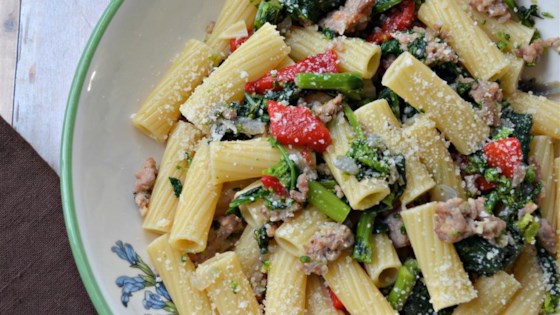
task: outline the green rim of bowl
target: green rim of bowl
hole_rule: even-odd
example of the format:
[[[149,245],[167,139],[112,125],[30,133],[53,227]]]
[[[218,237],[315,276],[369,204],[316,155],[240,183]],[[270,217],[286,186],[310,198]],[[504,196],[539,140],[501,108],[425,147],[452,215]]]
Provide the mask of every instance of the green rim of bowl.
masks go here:
[[[79,62],[71,87],[68,99],[65,115],[62,135],[61,156],[61,189],[63,209],[67,232],[75,261],[85,287],[96,309],[99,314],[111,314],[111,310],[100,289],[89,263],[88,257],[84,249],[76,215],[73,188],[72,165],[73,138],[77,111],[84,82],[96,50],[100,41],[114,16],[124,0],[112,0],[106,9],[93,31],[89,39]]]

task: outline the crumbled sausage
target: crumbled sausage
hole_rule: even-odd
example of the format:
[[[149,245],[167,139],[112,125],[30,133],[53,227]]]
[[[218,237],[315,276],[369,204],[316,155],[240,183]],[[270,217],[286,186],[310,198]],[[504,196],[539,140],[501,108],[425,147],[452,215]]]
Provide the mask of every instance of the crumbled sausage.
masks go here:
[[[148,157],[145,162],[143,167],[135,173],[136,180],[133,192],[135,202],[139,210],[141,215],[143,216],[147,213],[148,207],[149,202],[151,195],[156,179],[158,171],[157,169],[156,162],[152,157]]]
[[[469,5],[477,11],[490,17],[497,18],[499,22],[503,23],[509,21],[511,18],[511,14],[508,9],[507,5],[501,0],[469,0]]]
[[[304,245],[305,254],[312,260],[303,264],[303,271],[307,274],[314,273],[320,275],[324,274],[327,270],[327,263],[335,260],[339,257],[343,250],[350,248],[354,243],[354,237],[351,230],[345,225],[333,222],[327,222],[322,224],[318,231],[313,236],[308,244]]]
[[[389,236],[393,243],[396,248],[401,248],[410,245],[410,241],[406,233],[405,227],[401,217],[397,212],[388,216],[384,221],[389,228]]]
[[[543,53],[545,48],[560,48],[560,36],[555,38],[543,39],[538,39],[533,42],[518,49],[514,50],[514,53],[519,57],[523,59],[527,64],[532,65],[536,64],[540,57]]]
[[[344,6],[339,9],[328,14],[329,15],[318,23],[323,27],[330,29],[341,35],[357,31],[364,30],[367,26],[370,20],[373,6],[375,5],[376,0],[347,0]]]
[[[413,27],[412,32],[408,31],[396,32],[392,34],[393,38],[399,41],[400,46],[403,51],[409,51],[408,45],[422,37],[426,44],[426,49],[425,64],[430,65],[449,62],[456,63],[459,61],[459,57],[449,44],[445,40],[445,34],[438,30],[426,29],[419,27]]]
[[[290,191],[290,197],[299,203],[305,203],[307,200],[307,194],[309,190],[308,181],[306,174],[300,174],[297,179],[297,182],[296,186],[298,190],[294,190]]]
[[[498,83],[489,81],[483,81],[481,80],[473,84],[469,94],[475,102],[481,105],[481,110],[479,112],[489,126],[498,126],[500,123],[500,119],[501,107],[500,103],[503,99],[503,93]]]
[[[220,253],[228,250],[233,247],[237,239],[237,236],[241,234],[245,226],[243,221],[235,215],[230,215],[217,218],[213,223],[212,227],[209,232],[206,249],[202,253],[191,254],[190,258],[197,265],[212,257],[217,253]]]
[[[473,235],[480,235],[491,242],[495,242],[503,233],[506,227],[506,223],[501,219],[486,212],[484,206],[485,198],[472,199],[464,200],[460,198],[454,198],[444,202],[438,202],[436,210],[436,224],[435,231],[441,241],[450,243],[454,243]]]
[[[554,229],[550,223],[545,219],[540,219],[540,225],[538,233],[538,237],[541,243],[546,250],[552,254],[556,254],[557,249],[557,245],[556,234]]]
[[[326,123],[330,122],[333,118],[342,108],[343,95],[339,93],[336,97],[330,100],[323,104],[317,102],[313,105],[312,110],[316,116],[318,116],[321,121],[326,124]]]

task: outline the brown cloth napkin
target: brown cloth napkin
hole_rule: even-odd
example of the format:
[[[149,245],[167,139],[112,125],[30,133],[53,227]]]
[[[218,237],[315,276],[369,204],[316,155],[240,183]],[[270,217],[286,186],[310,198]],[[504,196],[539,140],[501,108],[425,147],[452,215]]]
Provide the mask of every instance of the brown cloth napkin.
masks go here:
[[[95,314],[94,308],[87,294],[77,271],[69,245],[63,218],[58,175],[37,154],[28,143],[11,128],[4,120],[0,117],[0,314]]]

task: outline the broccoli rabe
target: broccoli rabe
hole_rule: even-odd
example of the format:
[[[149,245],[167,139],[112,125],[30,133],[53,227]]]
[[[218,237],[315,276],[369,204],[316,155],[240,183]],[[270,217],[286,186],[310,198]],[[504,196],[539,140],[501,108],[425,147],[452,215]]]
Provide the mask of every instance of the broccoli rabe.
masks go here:
[[[391,39],[382,43],[380,47],[381,47],[382,56],[384,57],[390,54],[399,55],[403,52],[400,46],[400,45],[399,41],[395,39]]]
[[[270,238],[268,237],[266,225],[263,225],[263,226],[257,229],[255,229],[254,234],[261,254],[265,254],[268,253],[268,245]]]
[[[506,0],[504,1],[513,12],[514,12],[521,23],[526,26],[533,27],[535,24],[535,18],[542,18],[537,5],[533,4],[528,7],[521,6],[517,5],[516,0]]]
[[[275,25],[279,23],[283,16],[284,8],[281,3],[277,0],[271,0],[267,1],[260,2],[256,15],[254,25],[256,31],[261,27],[267,22]]]
[[[327,13],[336,9],[344,3],[344,0],[281,0],[281,2],[290,14],[292,18],[297,20],[301,23],[305,25],[309,25],[314,24],[322,17]]]
[[[388,10],[402,2],[402,0],[379,0],[377,1],[376,1],[374,6],[372,10],[372,14],[378,14]]]
[[[416,315],[420,314],[425,315],[451,315],[455,307],[451,307],[441,310],[438,312],[435,311],[430,301],[429,293],[423,279],[419,279],[416,283],[410,295],[402,309],[400,313],[402,315]]]
[[[390,89],[389,88],[385,88],[378,93],[378,99],[384,99],[388,102],[391,109],[393,113],[399,120],[403,122],[416,115],[419,111],[406,102]]]
[[[533,124],[533,119],[532,115],[528,114],[519,114],[514,112],[510,107],[506,107],[502,112],[501,117],[501,125],[505,128],[509,128],[513,129],[512,135],[520,141],[525,164],[528,163],[529,153],[529,147],[532,137],[530,132]]]
[[[355,260],[365,263],[372,263],[372,254],[374,249],[372,245],[371,238],[377,212],[363,212],[360,217],[355,235],[355,242],[353,251],[352,256]]]
[[[523,241],[518,232],[512,229],[508,229],[514,241],[513,244],[509,244],[503,248],[492,244],[483,238],[478,236],[473,236],[455,243],[455,247],[466,271],[486,276],[490,276],[510,265],[519,255],[523,248]]]

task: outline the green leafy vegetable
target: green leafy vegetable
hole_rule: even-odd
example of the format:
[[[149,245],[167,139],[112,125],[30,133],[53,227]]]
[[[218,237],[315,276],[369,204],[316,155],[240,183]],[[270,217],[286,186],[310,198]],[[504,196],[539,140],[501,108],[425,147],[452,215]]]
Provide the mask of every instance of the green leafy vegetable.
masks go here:
[[[177,198],[179,197],[183,189],[183,186],[181,180],[177,178],[171,177],[169,177],[169,180],[173,188],[174,194]]]
[[[398,118],[403,122],[408,119],[416,115],[419,111],[406,102],[395,93],[395,92],[388,88],[384,88],[384,89],[380,91],[378,95],[378,99],[385,99],[388,103],[394,115]]]
[[[300,22],[305,25],[309,25],[314,24],[322,17],[327,13],[336,9],[345,2],[342,0],[281,0],[281,2],[292,17]]]
[[[240,216],[239,211],[239,206],[243,204],[252,203],[260,199],[266,199],[270,197],[271,193],[270,191],[266,189],[262,186],[257,187],[253,188],[235,198],[229,205],[228,210],[226,211],[226,215],[237,214]]]
[[[255,19],[254,25],[256,30],[263,26],[267,22],[274,25],[278,24],[282,18],[284,9],[281,3],[277,0],[272,0],[268,1],[264,1],[259,4]]]
[[[466,271],[486,276],[490,276],[512,264],[523,249],[523,242],[520,236],[516,231],[509,229],[510,233],[514,240],[514,244],[510,244],[504,247],[500,247],[492,244],[484,238],[477,236],[473,236],[455,243],[455,247]]]
[[[450,307],[439,311],[440,312],[435,312],[433,307],[430,301],[429,293],[423,279],[419,279],[416,283],[411,293],[402,309],[400,313],[402,315],[452,315],[454,307]]]
[[[325,27],[322,31],[322,32],[324,36],[327,40],[331,40],[335,38],[337,36],[336,32],[330,29],[326,28]]]
[[[402,2],[402,0],[379,0],[377,1],[376,1],[374,6],[372,10],[372,14],[378,14],[388,10]]]
[[[535,23],[535,18],[543,18],[539,12],[538,6],[533,4],[528,7],[520,6],[513,0],[503,0],[508,6],[516,15],[522,24],[529,27],[533,27]]]
[[[409,52],[418,59],[421,60],[425,60],[426,58],[426,46],[427,44],[425,38],[425,34],[421,34],[421,36],[417,38],[410,43],[409,43],[407,47]]]
[[[276,165],[271,168],[264,171],[263,174],[277,177],[284,186],[289,188],[289,191],[294,190],[296,186],[297,175],[297,168],[294,162],[290,159],[288,154],[284,147],[274,138],[270,137],[269,142],[271,143],[272,147],[276,147],[281,153],[282,157],[280,162]]]
[[[529,157],[529,148],[531,140],[532,140],[531,129],[533,125],[533,119],[532,115],[528,114],[519,114],[514,112],[510,107],[506,107],[502,112],[501,117],[502,122],[501,125],[513,129],[512,135],[520,141],[522,149],[525,164],[528,163]]]
[[[399,55],[403,52],[400,46],[400,45],[399,41],[395,39],[391,39],[382,43],[380,47],[381,47],[382,55],[384,57],[390,54]]]
[[[255,238],[256,238],[260,253],[264,255],[264,254],[268,253],[268,246],[270,238],[269,238],[267,233],[267,229],[265,225],[263,225],[263,226],[257,229],[256,228],[254,232]]]
[[[355,242],[352,257],[356,260],[363,263],[372,263],[373,245],[371,239],[375,221],[377,214],[376,212],[371,212],[367,211],[361,213],[360,217],[355,235]]]

